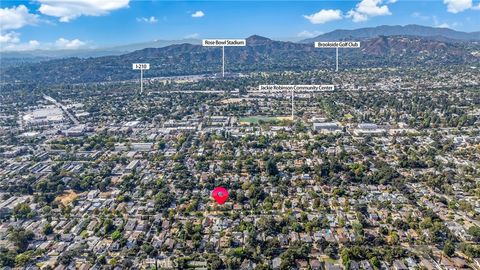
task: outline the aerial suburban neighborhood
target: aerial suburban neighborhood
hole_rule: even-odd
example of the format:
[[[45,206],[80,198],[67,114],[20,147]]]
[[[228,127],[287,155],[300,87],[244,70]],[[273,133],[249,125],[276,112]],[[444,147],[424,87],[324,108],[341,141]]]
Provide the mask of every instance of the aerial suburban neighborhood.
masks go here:
[[[0,0],[0,270],[400,270],[480,270],[480,0],[350,0],[346,1],[300,0]]]
[[[7,92],[1,105],[1,212],[0,239],[3,264],[13,259],[17,265],[36,265],[43,269],[99,269],[105,266],[165,269],[179,268],[200,269],[443,269],[479,268],[480,210],[479,166],[480,162],[480,104],[478,71],[469,68],[460,70],[434,70],[441,74],[433,80],[428,80],[429,70],[422,71],[423,76],[408,77],[414,71],[391,69],[374,80],[370,69],[344,72],[326,78],[324,71],[303,73],[244,74],[227,80],[199,78],[186,82],[177,78],[147,81],[145,93],[139,94],[136,82],[74,86],[67,92],[55,87],[24,95],[23,89]],[[294,113],[290,92],[259,92],[255,86],[270,77],[301,82],[317,77],[332,81],[341,76],[343,81],[334,91],[293,93]],[[229,189],[230,198],[220,206],[209,195],[218,184]],[[194,89],[206,82],[212,86],[205,90],[218,90],[226,82],[231,90],[180,92],[182,88]],[[10,249],[22,252],[12,258]],[[431,86],[420,90],[419,84]]]

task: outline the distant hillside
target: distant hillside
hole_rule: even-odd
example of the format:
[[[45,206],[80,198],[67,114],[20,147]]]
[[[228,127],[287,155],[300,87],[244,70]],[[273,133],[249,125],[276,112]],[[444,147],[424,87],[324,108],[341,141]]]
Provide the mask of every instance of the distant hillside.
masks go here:
[[[428,37],[443,41],[448,40],[471,41],[480,41],[480,32],[472,32],[470,33],[457,31],[446,28],[438,28],[418,25],[394,26],[389,26],[385,25],[382,26],[349,30],[336,30],[320,35],[316,37],[299,41],[302,43],[312,43],[316,41],[331,41],[351,39],[360,39],[373,38],[383,36],[409,36]]]
[[[138,71],[133,71],[131,65],[135,62],[147,62],[151,64],[151,69],[145,72],[145,77],[151,77],[196,74],[216,73],[221,71],[221,48],[205,47],[185,43],[161,48],[151,48],[140,50],[120,56],[108,56],[88,59],[72,58],[46,61],[32,64],[24,64],[18,67],[4,68],[0,71],[3,82],[71,83],[97,82],[123,80],[138,78]],[[472,42],[447,42],[415,37],[387,37],[383,36],[369,39],[362,41],[361,49],[340,49],[341,69],[364,67],[435,66],[441,65],[478,64],[480,59],[472,53],[480,50],[480,44]],[[247,47],[225,47],[226,63],[226,70],[234,72],[269,71],[295,71],[325,68],[331,69],[334,65],[335,57],[334,49],[316,49],[310,44],[276,41],[258,36],[252,36],[247,39]]]
[[[59,50],[41,50],[19,51],[11,51],[1,52],[2,60],[5,60],[10,63],[23,62],[37,62],[41,60],[74,57],[85,58],[117,55],[121,55],[146,48],[159,48],[177,44],[187,43],[194,44],[201,44],[201,41],[196,39],[184,39],[180,40],[154,40],[154,41],[107,47],[92,49]]]

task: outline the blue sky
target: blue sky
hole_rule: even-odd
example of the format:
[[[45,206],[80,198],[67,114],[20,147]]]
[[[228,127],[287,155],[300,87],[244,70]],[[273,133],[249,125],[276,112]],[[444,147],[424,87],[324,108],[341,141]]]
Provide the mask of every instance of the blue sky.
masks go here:
[[[184,1],[80,0],[65,0],[60,2],[52,0],[12,1],[1,0],[0,13],[1,34],[0,41],[3,50],[52,49],[69,49],[101,47],[162,39],[205,38],[244,38],[254,34],[279,39],[302,39],[341,28],[346,29],[383,25],[395,25],[418,24],[432,26],[447,27],[462,31],[479,31],[480,19],[480,5],[478,1],[466,0],[413,1],[401,0],[316,1],[252,1]]]

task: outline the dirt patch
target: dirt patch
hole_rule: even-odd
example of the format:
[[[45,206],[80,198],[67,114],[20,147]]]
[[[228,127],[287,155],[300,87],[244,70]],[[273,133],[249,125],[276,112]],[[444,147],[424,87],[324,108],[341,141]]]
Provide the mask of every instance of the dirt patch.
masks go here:
[[[78,196],[79,195],[72,190],[67,190],[61,195],[56,197],[55,200],[55,201],[59,202],[65,206],[66,206],[76,199]]]
[[[290,116],[284,116],[280,117],[277,117],[278,120],[292,120],[292,117]]]
[[[240,98],[227,98],[229,99],[224,99],[220,101],[223,104],[231,104],[243,102],[241,101],[244,99]]]

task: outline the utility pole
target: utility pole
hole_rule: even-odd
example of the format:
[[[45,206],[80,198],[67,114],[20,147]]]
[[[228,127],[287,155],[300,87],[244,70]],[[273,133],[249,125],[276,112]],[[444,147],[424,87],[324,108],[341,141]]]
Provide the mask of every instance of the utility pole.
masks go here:
[[[338,57],[339,52],[339,48],[360,48],[360,42],[356,41],[327,41],[325,42],[315,42],[314,45],[315,48],[335,48],[336,50],[336,60],[335,71],[338,72],[339,70],[339,55]]]
[[[140,76],[141,74],[140,78],[141,88],[140,94],[144,93],[143,92],[143,69],[141,69],[141,73]]]
[[[335,88],[333,84],[328,85],[259,85],[258,90],[256,91],[249,91],[250,94],[257,93],[274,93],[278,92],[285,93],[284,97],[288,103],[288,91],[291,91],[291,118],[293,122],[295,114],[294,99],[295,92],[307,93],[322,92],[327,92],[334,91]]]
[[[339,50],[338,49],[340,48],[336,47],[336,72],[338,72],[338,52]]]
[[[140,94],[144,93],[143,92],[143,71],[145,70],[149,70],[150,68],[150,64],[148,63],[133,63],[132,66],[133,70],[140,70]]]
[[[294,89],[292,88],[291,104],[291,118],[293,122],[294,119]]]
[[[203,40],[202,41],[202,46],[207,47],[222,47],[222,76],[224,79],[225,75],[225,46],[234,47],[239,47],[246,46],[246,39],[205,39]]]

